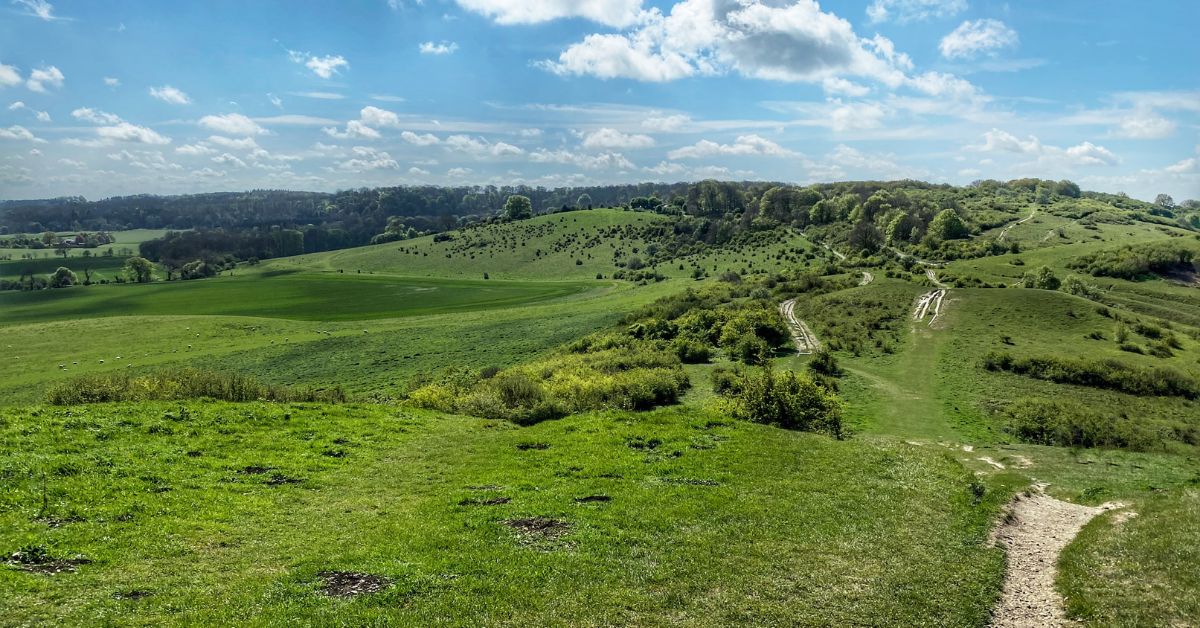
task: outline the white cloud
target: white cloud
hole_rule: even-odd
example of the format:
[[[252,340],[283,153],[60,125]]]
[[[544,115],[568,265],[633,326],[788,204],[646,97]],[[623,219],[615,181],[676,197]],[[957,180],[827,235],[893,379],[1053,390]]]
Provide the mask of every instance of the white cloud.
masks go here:
[[[994,54],[998,49],[1017,46],[1019,38],[1016,32],[1002,22],[992,19],[966,20],[940,41],[939,48],[941,53],[946,59],[973,58],[982,53]]]
[[[32,91],[43,93],[47,91],[47,86],[55,88],[59,88],[63,85],[65,78],[62,72],[56,66],[50,66],[33,70],[26,82],[26,87]]]
[[[202,143],[196,143],[177,147],[175,151],[181,154],[193,156],[199,156],[215,154],[218,151]]]
[[[544,133],[542,129],[536,128],[528,128],[519,130],[517,134],[524,138],[534,138],[541,137]]]
[[[318,126],[334,124],[338,122],[329,118],[297,114],[284,114],[280,115],[253,118],[254,122],[264,125],[311,126]]]
[[[283,109],[283,103],[282,99],[275,95],[270,93],[269,92],[266,96],[275,108]]]
[[[427,146],[439,144],[440,142],[439,138],[431,134],[419,134],[408,131],[401,132],[401,138],[408,143],[420,146]]]
[[[71,113],[72,117],[80,120],[97,124],[111,125],[121,122],[120,118],[113,114],[85,107],[76,109]]]
[[[170,104],[183,105],[189,104],[192,102],[190,97],[182,91],[169,85],[165,85],[161,87],[151,87],[149,90],[150,95],[155,98]]]
[[[237,139],[216,135],[208,137],[208,142],[228,149],[243,150],[250,150],[258,148],[257,141],[251,137],[246,137]]]
[[[687,169],[681,164],[673,162],[662,161],[656,166],[642,169],[647,172],[661,176],[674,175],[678,175],[684,172]]]
[[[475,138],[465,135],[453,135],[446,138],[444,142],[449,149],[470,154],[478,157],[489,156],[497,157],[524,154],[524,150],[518,147],[503,142],[489,143],[485,140]]]
[[[366,106],[360,112],[360,120],[367,125],[373,127],[396,128],[400,126],[399,116],[393,112],[372,106]]]
[[[48,123],[52,121],[51,117],[49,113],[45,111],[35,111],[34,114],[38,121]]]
[[[12,0],[12,4],[21,5],[26,9],[28,15],[48,21],[63,19],[53,13],[54,8],[52,4],[46,0]]]
[[[183,170],[181,165],[168,161],[161,152],[148,150],[136,151],[122,150],[116,153],[109,153],[107,158],[127,163],[133,167],[146,170],[165,171]]]
[[[902,23],[954,16],[967,8],[967,0],[875,0],[867,9],[867,13],[872,22],[880,22],[892,20]]]
[[[859,97],[867,95],[870,91],[870,88],[839,77],[828,77],[822,81],[822,87],[826,94],[833,95],[841,95],[853,97]]]
[[[356,146],[351,149],[354,157],[338,164],[339,169],[360,172],[372,170],[392,170],[399,169],[399,164],[386,152],[363,146]]]
[[[653,131],[669,133],[670,132],[677,132],[690,125],[693,122],[689,116],[680,114],[674,114],[663,116],[653,116],[643,119],[641,124],[645,128]]]
[[[735,142],[731,144],[720,144],[707,140],[702,140],[693,145],[674,150],[668,153],[668,158],[672,160],[687,159],[695,159],[718,155],[730,155],[741,156],[756,155],[780,157],[790,157],[797,154],[782,147],[776,143],[757,135],[744,135],[736,138]]]
[[[1200,161],[1196,158],[1188,158],[1165,168],[1166,172],[1174,174],[1183,174],[1187,173],[1200,172]]]
[[[454,53],[458,48],[458,44],[454,42],[444,42],[437,43],[430,41],[420,43],[419,48],[420,53],[426,55],[448,55]]]
[[[334,127],[327,127],[322,130],[329,136],[338,139],[359,139],[372,140],[381,138],[383,136],[378,131],[358,120],[352,120],[347,123],[344,131],[340,131]]]
[[[265,134],[266,130],[249,118],[239,113],[232,113],[220,115],[206,115],[199,120],[200,125],[215,131],[229,135],[236,135],[247,136]]]
[[[447,171],[447,175],[454,178],[464,178],[468,176],[473,173],[473,169],[462,167],[451,168],[451,169]]]
[[[373,100],[384,102],[404,102],[406,101],[405,97],[390,95],[373,94],[369,96]]]
[[[554,163],[572,165],[591,170],[607,169],[628,170],[635,170],[636,166],[621,154],[612,152],[607,152],[595,155],[574,153],[566,150],[559,150],[551,151],[544,148],[530,153],[530,160],[536,163]]]
[[[150,128],[136,125],[123,121],[113,125],[100,127],[96,129],[98,135],[101,139],[157,145],[170,144],[171,139],[160,134]]]
[[[212,158],[213,162],[218,164],[243,168],[247,167],[246,163],[241,159],[229,153],[224,153]]]
[[[104,84],[109,87],[116,87],[120,86],[121,82],[118,78],[110,77],[104,77],[103,80]]]
[[[29,141],[37,143],[43,143],[46,141],[37,137],[25,127],[18,125],[14,125],[7,128],[0,128],[0,139],[8,139],[25,141]]]
[[[15,101],[9,105],[8,110],[13,111],[24,109],[27,107],[23,101]]]
[[[829,114],[829,127],[835,131],[843,131],[855,129],[870,129],[882,126],[882,121],[886,114],[883,106],[878,103],[868,102],[857,102],[845,104],[838,104]]]
[[[1117,136],[1134,139],[1159,139],[1167,137],[1174,133],[1177,124],[1151,111],[1142,110],[1134,112],[1121,120],[1115,133]]]
[[[967,146],[966,150],[981,152],[1006,152],[1035,157],[1035,163],[1051,166],[1069,167],[1074,166],[1110,166],[1119,164],[1121,160],[1107,148],[1085,141],[1077,145],[1066,148],[1043,144],[1038,138],[1032,135],[1023,140],[1009,133],[996,129],[984,133],[984,144]]]
[[[745,76],[769,80],[818,82],[844,74],[869,78],[895,86],[904,79],[902,70],[912,65],[907,55],[896,54],[891,41],[878,35],[872,39],[859,39],[848,21],[821,10],[815,0],[801,0],[788,4],[767,0],[744,0],[716,3],[712,0],[681,0],[665,16],[656,9],[646,12],[639,28],[626,34],[599,33],[586,36],[584,40],[565,49],[556,61],[543,61],[539,66],[561,75],[590,75],[602,78],[627,78],[644,81],[663,82],[698,75],[717,74],[732,71]]]
[[[14,66],[7,65],[0,63],[0,87],[6,87],[18,85],[22,82],[18,69]]]
[[[339,73],[339,69],[350,67],[348,62],[342,55],[328,55],[319,57],[306,52],[288,50],[288,55],[293,62],[304,65],[320,78],[327,79]]]
[[[82,169],[86,167],[86,165],[84,162],[67,158],[62,158],[58,160],[59,164],[70,167],[78,169]]]
[[[589,149],[634,149],[651,147],[655,145],[654,139],[648,135],[638,134],[625,134],[611,128],[603,128],[584,135],[582,145]]]
[[[642,17],[642,0],[457,0],[458,4],[463,8],[488,17],[501,24],[534,24],[564,18],[579,17],[610,26],[621,27],[630,26]]]
[[[414,166],[408,170],[408,174],[412,176],[424,177],[428,177],[430,175],[429,171]]]

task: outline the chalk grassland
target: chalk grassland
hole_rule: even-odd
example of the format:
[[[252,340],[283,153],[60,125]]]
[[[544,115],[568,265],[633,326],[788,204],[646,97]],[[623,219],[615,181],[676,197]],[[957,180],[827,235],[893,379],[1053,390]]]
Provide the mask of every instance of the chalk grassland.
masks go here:
[[[0,498],[0,546],[44,545],[50,557],[90,559],[74,573],[50,577],[13,568],[0,569],[0,588],[9,624],[88,623],[99,617],[122,625],[263,623],[512,625],[613,623],[762,624],[981,625],[998,590],[1003,556],[985,544],[988,528],[1007,492],[972,493],[972,476],[945,455],[900,444],[870,444],[788,432],[687,410],[585,415],[529,427],[376,406],[336,406],[200,403],[5,410],[0,425],[7,488]],[[320,573],[330,569],[385,577],[390,585],[379,593],[348,600],[322,596]]]

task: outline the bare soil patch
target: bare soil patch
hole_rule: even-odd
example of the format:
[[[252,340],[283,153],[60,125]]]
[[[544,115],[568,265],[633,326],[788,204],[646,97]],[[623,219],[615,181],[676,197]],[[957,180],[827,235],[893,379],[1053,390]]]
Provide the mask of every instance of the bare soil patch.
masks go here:
[[[613,499],[607,495],[589,495],[591,496],[580,497],[573,500],[577,503],[604,503],[609,502]]]
[[[75,572],[78,566],[90,564],[91,560],[81,555],[77,555],[69,558],[62,558],[51,556],[44,547],[34,546],[24,548],[13,553],[6,562],[11,566],[27,572],[51,575],[66,572]]]
[[[317,574],[318,578],[322,580],[322,585],[319,590],[324,595],[332,597],[352,597],[360,595],[377,593],[390,586],[390,581],[383,577],[365,573],[341,571],[322,571]]]
[[[512,519],[504,521],[505,525],[515,530],[522,540],[529,542],[550,541],[558,540],[570,531],[570,524],[564,521],[543,517],[532,517],[528,518]]]

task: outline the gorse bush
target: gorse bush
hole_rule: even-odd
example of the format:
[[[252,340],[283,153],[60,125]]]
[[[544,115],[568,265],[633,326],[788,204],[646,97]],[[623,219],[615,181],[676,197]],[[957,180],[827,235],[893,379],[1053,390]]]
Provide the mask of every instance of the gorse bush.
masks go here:
[[[1017,358],[1005,352],[994,351],[984,356],[983,367],[993,371],[1006,371],[1048,381],[1114,390],[1140,396],[1175,396],[1193,399],[1200,397],[1200,382],[1193,376],[1170,367],[1145,368],[1133,366],[1114,359],[1092,360],[1055,357],[1033,357]]]
[[[180,369],[147,374],[135,374],[123,372],[78,377],[52,385],[47,392],[47,401],[54,405],[68,405],[125,401],[172,400],[204,398],[236,402],[252,401],[340,403],[346,401],[346,394],[340,386],[326,389],[308,388],[301,389],[260,383],[252,377],[234,373],[224,373],[193,369]]]

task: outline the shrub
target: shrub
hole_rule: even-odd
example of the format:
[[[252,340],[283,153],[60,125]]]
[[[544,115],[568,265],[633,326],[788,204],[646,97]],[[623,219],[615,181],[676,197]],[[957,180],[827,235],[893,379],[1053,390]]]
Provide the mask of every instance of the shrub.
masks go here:
[[[1103,251],[1079,257],[1069,264],[1071,268],[1084,271],[1094,276],[1104,276],[1134,280],[1146,277],[1152,274],[1167,274],[1178,269],[1186,269],[1192,266],[1196,251],[1181,243],[1173,242],[1160,242],[1160,243],[1126,246],[1118,249]]]
[[[710,359],[710,348],[705,344],[700,342],[681,339],[676,339],[672,345],[675,353],[683,364],[696,364],[707,363]]]
[[[745,378],[739,391],[733,399],[733,415],[739,418],[789,429],[826,433],[839,439],[843,436],[841,401],[829,391],[813,382],[811,378],[803,374],[798,375],[790,371],[777,376],[769,365],[756,375]]]
[[[1061,286],[1061,282],[1048,266],[1042,266],[1036,271],[1026,273],[1023,277],[1023,287],[1047,290],[1056,290]]]
[[[52,385],[47,392],[47,402],[54,405],[66,405],[126,401],[177,400],[205,398],[236,402],[251,401],[340,403],[346,400],[345,391],[340,387],[325,389],[289,387],[263,384],[251,377],[234,373],[223,373],[191,369],[179,369],[143,375],[137,375],[123,372],[79,377]]]
[[[1030,399],[1013,403],[1005,410],[1008,420],[1007,430],[1022,441],[1034,444],[1070,447],[1103,447],[1124,448],[1142,451],[1161,448],[1164,444],[1161,436],[1123,415],[1118,417],[1093,410],[1073,402],[1039,399]]]
[[[1192,399],[1200,398],[1200,381],[1188,374],[1169,367],[1143,368],[1129,365],[1115,359],[1091,360],[1071,358],[1049,357],[1016,358],[1004,352],[992,351],[984,357],[983,366],[989,370],[1002,370],[1035,378],[1062,383],[1114,390],[1140,396],[1176,396]]]
[[[835,377],[839,377],[843,374],[841,369],[832,353],[827,349],[821,348],[807,364],[807,368],[816,373],[827,376]]]

